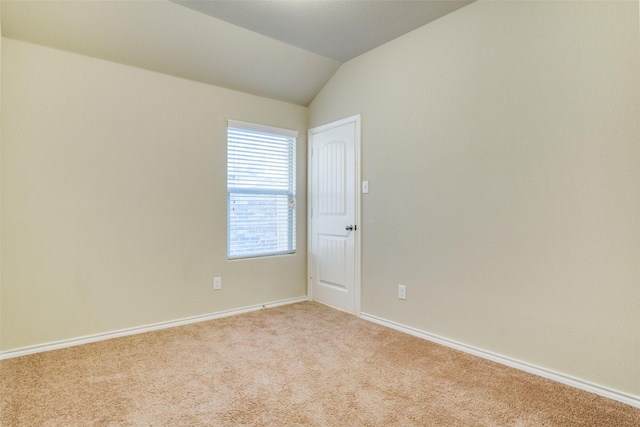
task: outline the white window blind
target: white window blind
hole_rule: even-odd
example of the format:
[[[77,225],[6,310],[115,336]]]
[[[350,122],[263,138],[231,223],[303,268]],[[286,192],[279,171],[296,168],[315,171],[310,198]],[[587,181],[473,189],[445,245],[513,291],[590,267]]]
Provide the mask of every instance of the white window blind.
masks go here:
[[[228,131],[227,186],[228,194],[228,258],[239,258],[291,253],[295,251],[296,238],[295,233],[295,199],[296,179],[295,149],[297,132],[293,131],[234,121],[229,120]]]

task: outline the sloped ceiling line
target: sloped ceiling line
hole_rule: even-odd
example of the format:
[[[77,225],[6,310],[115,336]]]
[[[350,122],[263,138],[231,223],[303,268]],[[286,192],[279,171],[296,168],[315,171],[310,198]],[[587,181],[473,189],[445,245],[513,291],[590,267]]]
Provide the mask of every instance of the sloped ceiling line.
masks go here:
[[[2,36],[81,54],[218,86],[305,106],[310,103],[343,62],[470,3],[466,1],[233,1],[98,1],[75,0],[71,1],[2,1]]]

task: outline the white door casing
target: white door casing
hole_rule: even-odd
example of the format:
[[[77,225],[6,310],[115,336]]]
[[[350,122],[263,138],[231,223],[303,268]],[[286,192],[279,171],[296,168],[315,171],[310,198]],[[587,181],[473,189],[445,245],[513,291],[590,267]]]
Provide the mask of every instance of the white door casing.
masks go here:
[[[311,299],[359,315],[360,307],[360,186],[360,116],[358,115],[309,130],[309,226],[309,294]]]

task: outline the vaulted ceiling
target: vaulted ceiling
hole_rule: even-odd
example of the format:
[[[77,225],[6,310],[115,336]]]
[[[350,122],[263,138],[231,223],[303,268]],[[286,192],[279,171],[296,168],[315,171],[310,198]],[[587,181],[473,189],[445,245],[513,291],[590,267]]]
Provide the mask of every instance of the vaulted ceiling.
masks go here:
[[[83,0],[61,1],[5,1],[1,2],[2,36],[21,40],[245,92],[307,106],[342,63],[470,3],[470,1],[442,1],[432,0],[412,1],[394,0],[390,1],[300,0],[278,1],[267,0],[253,1],[89,1]]]

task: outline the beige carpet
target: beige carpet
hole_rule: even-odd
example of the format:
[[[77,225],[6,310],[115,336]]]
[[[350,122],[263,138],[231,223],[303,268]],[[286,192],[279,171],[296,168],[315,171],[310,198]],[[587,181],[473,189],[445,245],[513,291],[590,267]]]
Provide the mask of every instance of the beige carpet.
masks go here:
[[[0,362],[1,426],[12,426],[616,426],[640,426],[640,410],[632,407],[422,340],[357,318],[315,303],[302,303],[232,317],[7,360]]]

